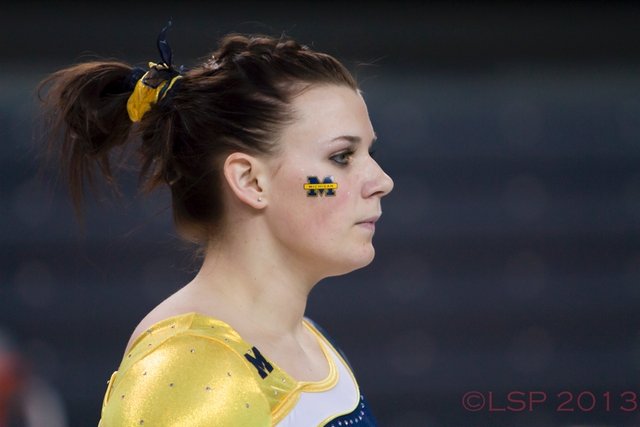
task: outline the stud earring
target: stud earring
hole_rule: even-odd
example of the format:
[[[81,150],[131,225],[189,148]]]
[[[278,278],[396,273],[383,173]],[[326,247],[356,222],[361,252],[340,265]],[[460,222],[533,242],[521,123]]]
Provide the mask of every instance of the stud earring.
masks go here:
[[[261,196],[260,198],[259,196],[257,199],[258,202],[261,202],[262,200]]]

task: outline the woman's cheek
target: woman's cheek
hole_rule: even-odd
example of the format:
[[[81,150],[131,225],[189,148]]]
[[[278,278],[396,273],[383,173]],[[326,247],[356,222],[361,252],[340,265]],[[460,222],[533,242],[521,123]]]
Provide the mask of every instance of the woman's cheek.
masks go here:
[[[333,171],[323,170],[315,166],[299,166],[293,175],[287,178],[290,182],[294,182],[294,197],[303,204],[302,209],[313,215],[316,223],[322,222],[335,211],[340,209],[350,197],[351,191],[347,182],[340,176]],[[319,190],[315,189],[314,185],[327,185],[331,185],[335,184],[336,188]]]
[[[342,222],[341,217],[349,216],[348,207],[349,200],[351,199],[351,190],[346,183],[335,179],[334,181],[338,186],[333,195],[328,196],[326,195],[310,198],[318,215],[315,215],[317,219],[317,222],[325,226],[340,227]]]
[[[335,201],[338,205],[342,205],[351,198],[351,191],[350,184],[344,177],[336,176],[332,176],[332,178],[337,185],[338,186],[334,197]]]

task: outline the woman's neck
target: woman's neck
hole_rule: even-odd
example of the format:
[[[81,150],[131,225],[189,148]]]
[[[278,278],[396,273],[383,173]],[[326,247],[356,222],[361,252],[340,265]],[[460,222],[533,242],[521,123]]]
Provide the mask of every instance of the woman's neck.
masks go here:
[[[238,329],[240,333],[249,331],[276,339],[300,334],[308,296],[310,291],[317,281],[308,277],[308,272],[296,265],[295,260],[285,254],[268,239],[260,238],[248,228],[233,234],[233,238],[210,244],[207,250],[203,264],[198,274],[185,290],[199,307],[211,316],[220,318]]]

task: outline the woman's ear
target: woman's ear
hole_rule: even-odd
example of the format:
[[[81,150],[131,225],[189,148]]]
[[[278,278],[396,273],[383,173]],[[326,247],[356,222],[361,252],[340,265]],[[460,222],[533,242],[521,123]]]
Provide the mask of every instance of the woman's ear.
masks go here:
[[[241,152],[235,152],[226,157],[223,167],[223,173],[229,187],[235,196],[242,202],[256,209],[263,209],[266,205],[263,193],[263,187],[267,178],[264,165],[258,158]]]

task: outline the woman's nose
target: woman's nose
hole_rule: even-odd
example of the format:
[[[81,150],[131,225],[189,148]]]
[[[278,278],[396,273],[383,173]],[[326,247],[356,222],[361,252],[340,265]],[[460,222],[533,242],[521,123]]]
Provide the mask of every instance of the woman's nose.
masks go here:
[[[363,195],[365,198],[373,196],[383,197],[392,191],[394,183],[391,177],[387,174],[384,171],[377,162],[373,161],[373,168],[370,175],[370,178],[363,187]]]

